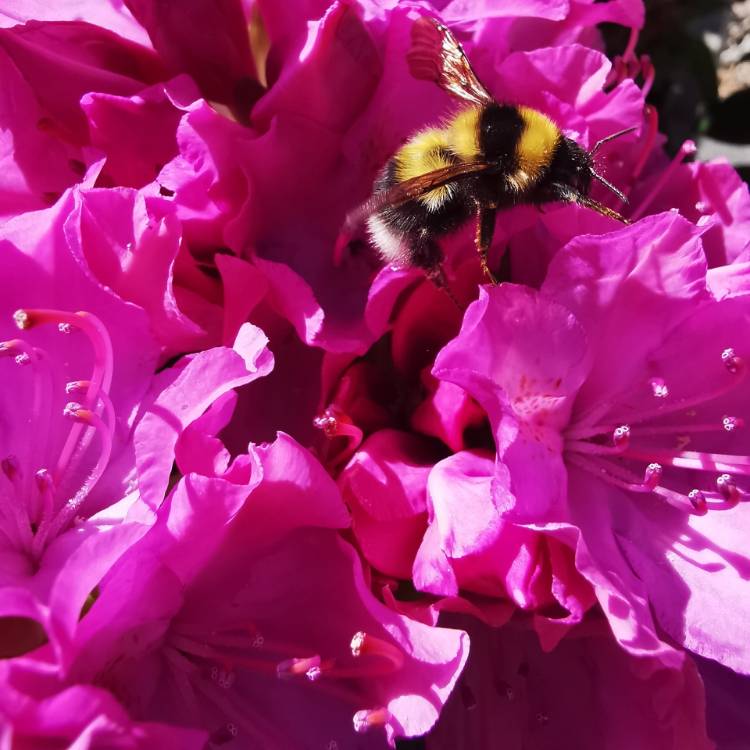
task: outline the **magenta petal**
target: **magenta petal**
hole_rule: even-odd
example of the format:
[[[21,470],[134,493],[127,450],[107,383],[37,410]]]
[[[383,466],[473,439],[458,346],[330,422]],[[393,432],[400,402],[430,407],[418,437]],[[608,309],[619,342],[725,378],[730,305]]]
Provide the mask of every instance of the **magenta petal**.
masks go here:
[[[423,434],[435,437],[443,441],[451,450],[460,451],[464,446],[464,433],[467,428],[477,427],[483,423],[485,416],[474,400],[461,388],[445,380],[436,380],[430,373],[425,371],[423,377],[429,394],[414,411],[411,422],[414,429]]]
[[[192,247],[214,249],[228,246],[238,253],[245,248],[246,236],[248,188],[246,171],[250,156],[248,150],[252,131],[221,115],[202,99],[191,103],[179,102],[178,106],[187,110],[180,120],[176,133],[178,155],[164,166],[158,176],[158,182],[162,189],[174,193],[174,201],[187,240]]]
[[[732,166],[722,159],[707,163],[697,162],[680,166],[666,183],[659,188],[648,206],[648,213],[654,213],[677,208],[681,215],[703,229],[702,239],[709,267],[715,267],[734,262],[747,245],[750,216],[750,198],[747,185]],[[633,205],[637,208],[642,200],[649,199],[661,172],[657,171],[648,179],[644,179],[635,188],[631,197]]]
[[[147,31],[155,48],[172,73],[187,72],[197,81],[205,98],[226,104],[238,112],[246,115],[254,99],[262,90],[257,82],[251,54],[246,21],[241,2],[237,0],[218,0],[208,3],[191,0],[185,0],[178,8],[152,0],[125,0],[125,5]]]
[[[573,315],[563,307],[523,287],[502,285],[480,292],[480,299],[468,308],[460,334],[438,354],[433,372],[436,377],[458,384],[479,402],[488,413],[495,435],[499,460],[510,470],[511,483],[504,481],[504,469],[498,466],[498,491],[507,486],[512,494],[501,502],[504,508],[515,507],[524,518],[538,520],[564,500],[565,472],[560,452],[562,445],[559,429],[565,424],[571,412],[573,396],[587,375],[590,364],[586,336]]]
[[[0,27],[8,27],[32,21],[76,21],[85,20],[89,23],[114,32],[119,36],[142,45],[149,45],[148,36],[145,32],[119,0],[60,0],[54,3],[49,3],[44,0],[6,0],[0,13]]]
[[[50,596],[50,618],[45,628],[50,638],[58,648],[64,648],[79,618],[86,599],[111,567],[148,529],[140,524],[129,523],[114,527],[102,533],[92,535],[76,549],[59,569]]]
[[[128,96],[164,77],[161,63],[153,51],[120,37],[108,30],[80,21],[42,22],[30,21],[26,25],[0,30],[0,46],[8,55],[34,91],[46,117],[45,126],[67,139],[81,144],[87,141],[88,129],[79,102],[84,94],[94,91]],[[29,123],[32,128],[37,123]]]
[[[179,121],[184,112],[173,104],[168,95],[169,87],[176,87],[179,83],[182,88],[193,87],[192,100],[198,98],[198,93],[191,81],[184,77],[166,86],[160,85],[144,89],[134,96],[125,97],[95,92],[84,95],[81,101],[81,107],[86,114],[91,144],[104,153],[107,160],[104,175],[113,184],[140,188],[154,180],[163,166],[177,154],[176,132]]]
[[[181,228],[173,207],[168,201],[155,197],[146,198],[134,190],[122,188],[118,190],[82,190],[75,193],[76,205],[65,224],[66,238],[71,247],[85,258],[97,279],[112,289],[125,300],[133,302],[142,307],[149,315],[151,327],[163,348],[163,358],[208,344],[206,333],[179,308],[173,288],[174,263],[181,244]]]
[[[467,2],[467,0],[452,0],[440,11],[441,18],[446,22],[462,22],[475,19],[480,20],[498,17],[508,17],[525,16],[555,20],[561,20],[566,16],[569,9],[568,3],[564,0],[510,0],[506,2],[499,2],[495,0],[480,0],[476,2]]]
[[[335,484],[311,454],[281,434],[274,444],[254,448],[249,485],[191,475],[185,477],[158,511],[155,526],[105,575],[92,608],[79,623],[74,641],[64,650],[71,680],[105,681],[116,692],[127,690],[131,715],[155,718],[182,726],[203,726],[215,737],[223,737],[230,722],[243,738],[265,737],[272,747],[317,748],[334,737],[355,742],[355,711],[370,712],[377,718],[364,747],[384,747],[386,738],[421,735],[433,725],[465,661],[468,647],[464,633],[417,624],[391,611],[372,596],[356,551],[340,539],[337,529],[349,519]],[[318,686],[314,678],[286,673],[295,660],[318,654],[324,681]],[[375,648],[374,654],[359,653],[352,640],[364,649]]]
[[[351,522],[336,485],[313,455],[285,433],[279,433],[274,443],[255,447],[250,453],[256,457],[262,469],[263,483],[254,494],[252,502],[253,514],[257,519],[257,531],[249,532],[248,541],[255,540],[258,545],[272,543],[275,538],[298,526],[319,526],[327,528],[345,528]],[[277,511],[277,497],[280,492],[284,493],[285,513],[280,515]],[[314,494],[316,503],[310,503],[309,499]]]
[[[412,576],[414,584],[418,590],[444,597],[457,597],[459,593],[459,582],[451,563],[441,546],[441,539],[440,528],[434,523],[428,526],[414,560]]]
[[[747,594],[747,582],[750,577],[750,560],[747,555],[746,531],[750,516],[750,506],[742,504],[731,511],[710,513],[702,517],[690,517],[689,526],[680,532],[685,545],[675,542],[675,551],[667,555],[654,543],[635,544],[631,538],[621,542],[627,561],[648,588],[648,596],[659,624],[670,636],[690,650],[704,657],[716,660],[739,673],[750,674],[750,649],[744,636],[745,624],[750,616],[750,605]],[[644,523],[645,536],[638,539],[654,540],[669,526],[669,519],[653,515],[651,524]]]
[[[494,541],[502,524],[497,508],[493,504],[490,490],[493,472],[493,461],[487,457],[468,452],[462,452],[436,463],[429,474],[428,488],[434,517],[433,523],[439,528],[442,550],[451,558],[459,558],[479,552]]]
[[[188,425],[181,434],[175,446],[175,462],[183,475],[191,471],[206,476],[223,476],[229,468],[231,455],[217,435],[231,420],[237,401],[237,392],[228,391],[217,399],[203,414]]]
[[[233,342],[242,324],[247,321],[249,314],[265,296],[268,290],[268,284],[263,274],[254,266],[240,259],[230,255],[218,254],[214,259],[223,284],[223,306],[224,322],[222,336],[222,343],[228,345]]]
[[[631,382],[642,377],[643,362],[652,350],[657,349],[667,332],[682,317],[693,311],[699,302],[708,300],[705,258],[700,239],[700,231],[675,212],[645,218],[634,225],[606,235],[607,239],[589,235],[572,240],[552,262],[541,292],[570,309],[586,330],[593,351],[595,364],[578,396],[579,402],[592,404],[621,391]],[[632,315],[633,310],[648,310],[648,323]],[[603,242],[611,242],[618,252],[602,252]]]
[[[249,324],[245,324],[238,335],[235,349],[217,348],[201,352],[193,357],[181,369],[171,368],[156,378],[153,400],[136,429],[134,440],[139,470],[139,486],[143,500],[154,508],[160,504],[166,490],[173,458],[171,450],[183,429],[202,414],[216,399],[229,390],[254,380],[270,372],[273,366],[273,357],[265,347],[267,340],[260,330]]]
[[[427,480],[433,458],[422,440],[415,436],[393,430],[380,430],[372,435],[353,456],[340,476],[339,483],[352,510],[352,524],[354,533],[365,557],[370,563],[385,574],[408,579],[411,575],[412,565],[427,525],[427,509],[426,492]]]
[[[709,735],[721,750],[734,748],[744,750],[743,745],[747,745],[747,738],[750,734],[750,718],[747,713],[746,708],[750,695],[750,678],[744,675],[739,675],[715,662],[697,657],[695,658],[706,691],[706,710]]]
[[[662,641],[649,602],[649,585],[634,569],[623,549],[628,550],[632,545],[631,539],[647,539],[650,532],[645,521],[627,509],[632,500],[627,494],[606,486],[579,469],[572,468],[569,473],[569,490],[572,521],[581,533],[557,532],[569,539],[578,537],[576,548],[576,567],[594,586],[598,600],[608,619],[614,635],[623,647],[636,656],[655,656],[665,665],[674,666],[681,661],[681,655]],[[672,580],[672,585],[677,586],[673,594],[684,603],[685,587]]]
[[[271,301],[279,313],[292,323],[300,339],[309,345],[313,345],[321,330],[325,316],[309,285],[288,265],[257,258],[254,263],[263,273],[271,291]]]
[[[87,167],[79,147],[63,141],[44,129],[44,112],[37,100],[34,90],[6,52],[0,50],[0,73],[3,83],[0,99],[0,122],[2,126],[0,137],[0,216],[11,216],[22,212],[45,208],[55,201],[65,189],[79,181]]]

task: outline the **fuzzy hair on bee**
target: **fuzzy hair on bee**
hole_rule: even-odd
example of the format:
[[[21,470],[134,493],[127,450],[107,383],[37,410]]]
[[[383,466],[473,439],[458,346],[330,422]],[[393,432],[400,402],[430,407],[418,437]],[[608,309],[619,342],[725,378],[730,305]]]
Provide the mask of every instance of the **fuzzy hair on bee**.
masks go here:
[[[447,28],[434,19],[425,16],[415,21],[412,32],[412,47],[407,57],[412,74],[419,79],[431,80],[462,102],[462,106],[438,125],[416,132],[390,159],[376,178],[371,199],[357,212],[357,217],[365,217],[370,238],[385,262],[421,267],[439,286],[445,286],[441,252],[437,240],[475,217],[476,223],[475,242],[483,271],[490,281],[496,282],[487,260],[498,210],[523,203],[539,205],[552,202],[576,203],[627,224],[623,216],[587,196],[593,180],[599,181],[625,203],[625,196],[595,170],[594,155],[604,143],[636,129],[630,128],[605,138],[588,151],[564,135],[550,118],[535,109],[497,102],[478,79],[457,40]]]

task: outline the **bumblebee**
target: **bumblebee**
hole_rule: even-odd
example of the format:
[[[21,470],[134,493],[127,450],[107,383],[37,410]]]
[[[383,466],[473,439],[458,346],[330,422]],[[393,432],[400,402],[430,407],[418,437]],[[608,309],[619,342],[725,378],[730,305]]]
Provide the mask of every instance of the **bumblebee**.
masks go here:
[[[605,142],[636,129],[631,128],[602,139],[588,152],[566,136],[545,114],[531,108],[500,103],[492,97],[478,79],[457,40],[447,28],[433,18],[424,17],[415,21],[412,31],[412,46],[406,58],[412,74],[419,79],[432,81],[465,104],[439,127],[431,127],[414,134],[392,157],[376,179],[371,199],[356,214],[366,217],[369,236],[385,261],[420,267],[440,286],[445,286],[441,251],[435,239],[458,228],[472,217],[476,218],[475,242],[484,274],[491,282],[497,283],[487,260],[498,210],[523,203],[540,205],[551,202],[577,203],[627,224],[620,214],[587,197],[593,179],[599,181],[625,202],[625,196],[594,170],[594,155]]]

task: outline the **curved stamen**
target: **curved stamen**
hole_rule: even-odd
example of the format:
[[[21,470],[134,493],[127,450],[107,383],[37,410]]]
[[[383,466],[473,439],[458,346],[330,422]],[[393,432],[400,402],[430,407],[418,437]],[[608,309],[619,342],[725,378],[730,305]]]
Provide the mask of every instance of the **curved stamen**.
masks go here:
[[[743,420],[733,417],[724,417],[721,423],[696,423],[698,424],[684,423],[648,426],[644,427],[639,425],[634,428],[634,433],[639,437],[663,435],[676,435],[674,436],[687,435],[690,433],[714,433],[727,431],[744,426]],[[733,427],[725,426],[725,420],[729,420],[726,424],[733,424]]]
[[[51,324],[57,325],[59,331],[68,332],[72,327],[81,330],[88,338],[92,346],[94,359],[90,385],[83,402],[88,409],[95,408],[100,391],[108,391],[111,385],[113,370],[113,355],[111,341],[105,327],[97,317],[83,311],[72,313],[48,309],[21,309],[14,314],[14,319],[19,328],[25,330],[38,325]],[[54,473],[55,482],[59,485],[85,426],[80,422],[73,425],[62,449]]]
[[[631,426],[636,419],[640,423],[653,418],[658,418],[717,399],[731,392],[744,381],[748,371],[743,359],[735,354],[734,348],[723,349],[721,360],[728,372],[735,376],[713,390],[701,392],[692,397],[683,398],[672,401],[659,399],[657,408],[641,409],[631,419]],[[613,423],[597,424],[598,420],[612,410],[614,405],[625,400],[628,395],[626,391],[603,403],[599,403],[587,413],[582,414],[565,432],[566,438],[572,440],[591,438],[610,433],[620,425]],[[674,430],[682,429],[682,426],[675,426]],[[638,431],[647,429],[639,426]],[[687,427],[691,432],[693,427]]]
[[[637,477],[629,471],[608,461],[595,457],[586,457],[573,453],[568,458],[570,463],[585,471],[594,475],[623,490],[640,494],[651,493],[659,494],[671,504],[681,510],[696,513],[694,505],[686,496],[666,489],[653,482],[661,478],[660,467],[645,470],[643,481],[639,481]]]
[[[390,712],[384,707],[379,708],[358,710],[353,716],[353,725],[355,732],[362,734],[376,727],[383,727],[387,724],[391,717]]]
[[[642,451],[633,449],[628,451],[626,456],[631,458],[645,460],[654,460],[673,467],[700,471],[715,472],[732,472],[750,476],[750,456],[690,451],[675,451],[655,450]]]
[[[334,664],[334,660],[322,660],[318,654],[307,658],[296,658],[288,659],[278,663],[276,667],[277,675],[280,679],[288,679],[303,676],[311,682],[317,682],[322,676],[330,671]]]
[[[83,425],[95,428],[101,440],[100,451],[95,465],[74,496],[67,501],[50,523],[41,526],[34,542],[37,551],[42,548],[47,538],[55,535],[74,518],[92,488],[98,481],[105,470],[111,456],[112,444],[112,431],[94,411],[72,402],[67,404],[64,410],[64,415]]]
[[[646,119],[645,139],[640,155],[633,170],[631,185],[639,178],[649,158],[653,152],[654,147],[658,133],[658,114],[656,110],[653,106],[647,104],[644,109],[644,115]]]
[[[732,476],[728,473],[724,473],[719,476],[716,481],[716,486],[718,491],[723,497],[726,502],[732,507],[736,506],[741,499],[741,494]]]
[[[628,61],[635,58],[635,51],[639,37],[639,29],[635,27],[631,27],[629,36],[625,51],[624,51],[622,56],[624,60]]]
[[[642,55],[640,59],[641,73],[643,79],[643,83],[641,89],[644,99],[647,97],[651,90],[655,79],[655,68],[651,61],[650,55]]]
[[[42,468],[36,472],[35,477],[40,498],[40,508],[38,516],[39,520],[38,525],[40,527],[44,524],[50,524],[54,510],[55,487],[50,472],[46,469]]]
[[[75,472],[86,452],[93,437],[94,430],[86,430],[81,436],[70,457],[66,469],[68,474]],[[105,390],[99,390],[95,411],[99,411],[99,406],[103,410],[104,422],[112,435],[114,435],[115,421],[114,405]],[[66,384],[66,394],[71,395],[78,393],[87,394],[92,381],[84,380],[70,382]]]
[[[707,500],[705,494],[699,490],[694,489],[689,492],[687,496],[697,515],[704,515],[708,512]]]
[[[17,326],[23,330],[29,329],[37,325],[50,324],[56,324],[58,328],[62,324],[78,329],[85,333],[89,339],[94,351],[94,371],[91,379],[92,387],[86,404],[90,406],[101,388],[108,391],[110,389],[113,371],[113,355],[111,341],[105,327],[97,317],[85,311],[70,313],[64,311],[49,309],[20,309],[13,316]]]

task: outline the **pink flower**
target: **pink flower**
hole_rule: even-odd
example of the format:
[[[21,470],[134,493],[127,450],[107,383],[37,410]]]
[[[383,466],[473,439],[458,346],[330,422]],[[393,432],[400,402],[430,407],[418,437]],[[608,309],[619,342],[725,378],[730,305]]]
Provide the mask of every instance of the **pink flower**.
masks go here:
[[[675,669],[666,668],[655,659],[634,658],[621,649],[602,620],[591,619],[573,629],[550,654],[543,651],[534,633],[517,623],[498,629],[459,620],[469,631],[473,648],[469,663],[438,723],[425,742],[428,750],[490,749],[502,742],[502,748],[533,750],[585,750],[642,748],[646,750],[710,750],[715,747],[706,734],[704,689],[696,667],[688,657]]]
[[[3,426],[0,450],[0,568],[0,615],[38,619],[47,638],[58,641],[76,622],[81,610],[71,605],[74,590],[88,594],[111,564],[145,529],[151,518],[140,517],[141,524],[121,523],[140,494],[151,499],[154,508],[163,501],[176,441],[184,428],[218,396],[269,371],[273,360],[265,348],[268,339],[250,325],[244,327],[235,344],[236,350],[221,348],[201,353],[195,360],[154,376],[158,351],[142,309],[119,298],[93,278],[81,253],[67,243],[63,225],[75,202],[69,191],[54,208],[8,221],[4,228],[4,272],[0,318],[3,383],[0,399]],[[152,427],[153,444],[139,438],[143,424],[153,424],[155,410],[172,418],[167,432]],[[197,388],[181,387],[178,374],[199,369],[207,396]],[[30,647],[22,639],[10,652],[25,652]]]
[[[133,720],[158,720],[177,726],[204,729],[215,745],[236,740],[240,748],[261,741],[272,747],[345,747],[356,741],[356,733],[369,731],[368,747],[383,747],[395,737],[423,734],[433,725],[465,661],[468,647],[464,633],[421,625],[391,612],[369,594],[355,550],[341,540],[337,530],[348,523],[348,515],[334,484],[311,455],[282,434],[274,442],[237,457],[225,479],[188,474],[158,512],[155,526],[110,569],[98,587],[95,601],[61,649],[61,681],[42,677],[45,662],[30,658],[13,660],[7,668],[15,681],[25,683],[31,699],[40,700],[68,685],[94,683],[107,687],[127,709]],[[184,455],[184,468],[203,460],[198,452]],[[74,602],[83,605],[82,591]]]
[[[492,490],[504,519],[546,530],[576,549],[576,566],[594,586],[618,640],[634,654],[658,654],[672,664],[674,653],[660,640],[663,632],[689,649],[746,673],[750,668],[750,658],[742,632],[750,564],[742,539],[748,505],[738,505],[748,465],[746,438],[742,426],[748,409],[743,342],[747,334],[749,299],[743,275],[721,270],[724,295],[718,300],[708,289],[714,272],[707,273],[699,231],[675,213],[650,217],[610,235],[577,238],[555,257],[540,292],[508,284],[485,290],[467,312],[460,335],[438,355],[433,374],[462,386],[488,410],[498,451]]]
[[[329,354],[323,371],[331,382],[324,411],[317,421],[326,440],[319,450],[339,482],[352,514],[352,529],[363,555],[376,572],[375,591],[384,585],[397,588],[399,579],[410,581],[423,595],[419,601],[427,611],[414,614],[430,621],[440,610],[470,611],[495,625],[505,622],[517,607],[539,614],[538,626],[553,642],[568,624],[579,621],[595,599],[590,586],[574,568],[572,551],[553,537],[504,521],[490,491],[492,463],[487,452],[479,448],[488,432],[485,413],[463,389],[429,374],[437,351],[458,331],[459,311],[443,293],[424,281],[404,299],[392,323],[392,334],[365,357],[352,362]],[[460,269],[455,287],[460,300],[476,285],[477,263],[468,260]]]
[[[3,384],[0,394],[3,426],[1,454],[2,550],[2,586],[18,586],[44,601],[52,580],[76,548],[95,532],[98,524],[105,530],[109,522],[78,523],[127,496],[133,475],[132,444],[128,435],[135,413],[151,381],[157,350],[142,309],[125,303],[93,279],[81,257],[70,251],[63,238],[62,223],[73,202],[70,194],[57,207],[8,222],[4,228],[4,268],[0,326],[2,330]],[[5,589],[4,607],[11,605],[12,591]]]

